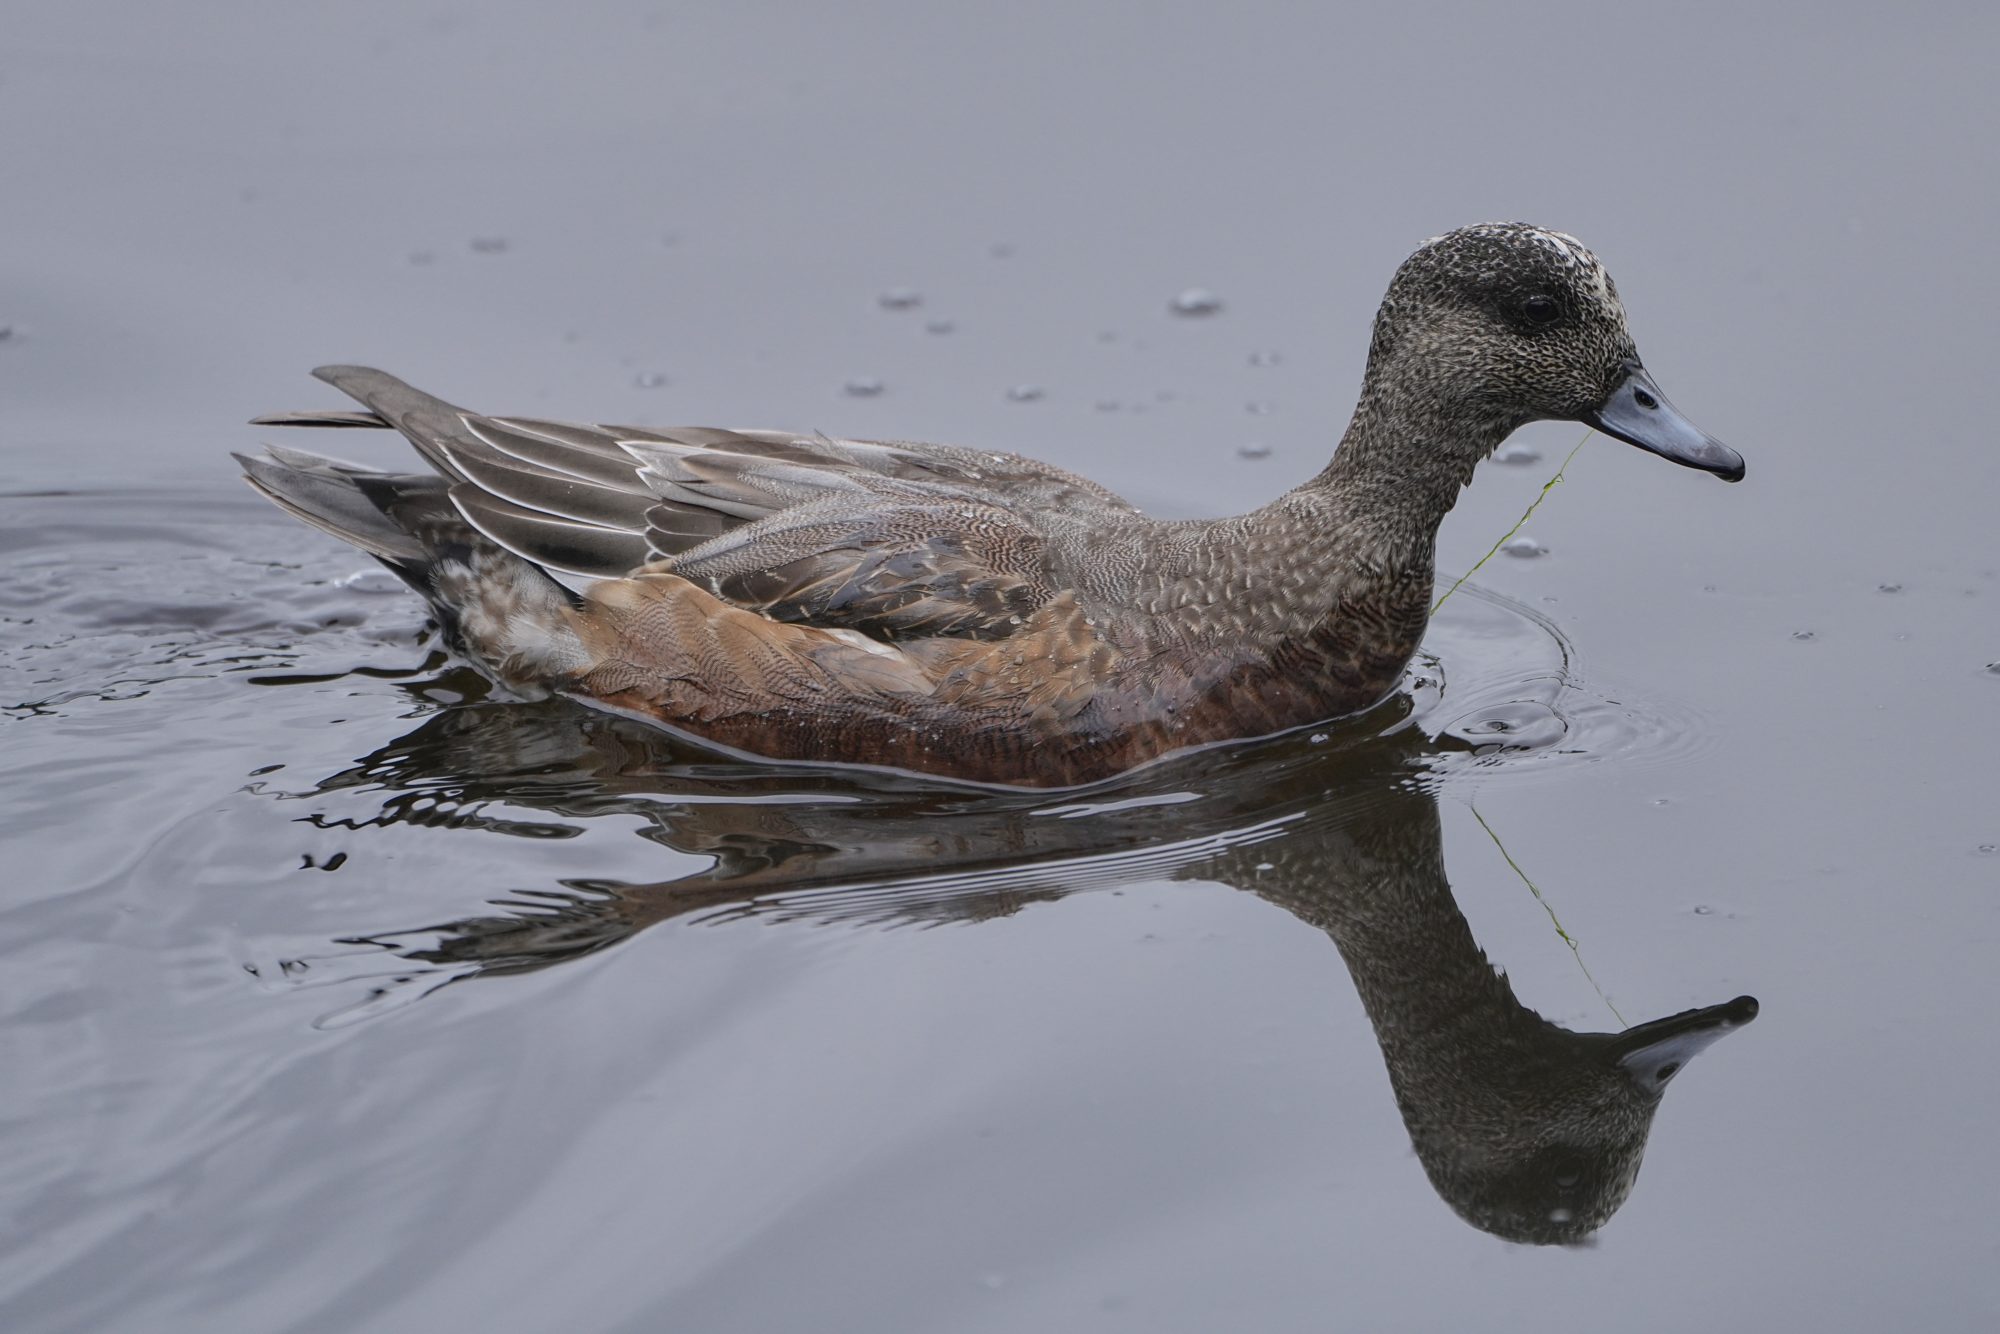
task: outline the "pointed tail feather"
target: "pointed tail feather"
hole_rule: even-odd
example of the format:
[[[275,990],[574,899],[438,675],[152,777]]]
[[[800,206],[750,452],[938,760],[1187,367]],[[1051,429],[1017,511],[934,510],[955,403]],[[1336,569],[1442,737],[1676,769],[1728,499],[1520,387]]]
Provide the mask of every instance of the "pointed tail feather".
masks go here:
[[[373,416],[401,432],[437,470],[456,481],[465,478],[447,450],[451,445],[478,447],[478,440],[469,430],[462,410],[449,402],[425,392],[384,371],[362,366],[331,365],[315,368],[313,375],[360,402]],[[344,417],[349,414],[315,414],[320,417]]]
[[[535,564],[509,551],[473,527],[452,503],[452,482],[443,476],[383,474],[296,450],[272,447],[261,457],[236,454],[251,485],[293,516],[376,557],[431,603],[452,646],[505,684],[537,692],[557,686],[589,661],[566,614],[580,599]]]
[[[250,425],[388,429],[390,423],[378,414],[368,411],[355,412],[351,411],[323,410],[317,411],[286,412],[267,414],[250,419]]]
[[[421,561],[428,555],[413,526],[419,507],[457,517],[449,504],[446,479],[433,476],[392,477],[369,472],[300,451],[272,449],[265,457],[235,454],[250,485],[299,520],[352,544],[397,568],[400,562]]]

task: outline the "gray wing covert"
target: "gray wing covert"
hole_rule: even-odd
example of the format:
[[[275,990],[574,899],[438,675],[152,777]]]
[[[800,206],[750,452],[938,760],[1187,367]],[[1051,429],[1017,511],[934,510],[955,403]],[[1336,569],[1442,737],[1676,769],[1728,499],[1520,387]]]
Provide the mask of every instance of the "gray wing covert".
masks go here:
[[[879,479],[827,488],[820,496],[789,505],[661,562],[661,567],[703,586],[720,598],[775,619],[850,629],[882,639],[931,636],[1006,637],[1056,592],[1046,537],[1030,520],[988,499],[934,484],[915,484]],[[724,484],[705,476],[699,493],[742,505],[763,486],[783,488],[799,484],[800,477],[747,476],[733,459],[726,468],[737,475]],[[696,486],[683,476],[670,484],[677,490]]]

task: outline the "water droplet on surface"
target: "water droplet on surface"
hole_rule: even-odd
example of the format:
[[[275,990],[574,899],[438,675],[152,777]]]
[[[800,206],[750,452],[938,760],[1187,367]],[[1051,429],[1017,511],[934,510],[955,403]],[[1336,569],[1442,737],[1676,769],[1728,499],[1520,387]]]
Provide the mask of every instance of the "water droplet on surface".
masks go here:
[[[884,310],[897,311],[913,309],[921,305],[923,299],[921,293],[910,287],[892,287],[879,294],[878,303]]]
[[[1567,721],[1547,705],[1536,701],[1514,701],[1496,707],[1492,706],[1454,722],[1445,728],[1443,734],[1469,742],[1482,752],[1494,749],[1538,749],[1559,742],[1567,731]]]
[[[1248,460],[1261,460],[1269,457],[1272,452],[1270,445],[1259,442],[1252,442],[1239,445],[1236,452],[1239,457]]]
[[[1267,367],[1279,365],[1283,360],[1282,354],[1274,350],[1260,350],[1251,352],[1248,357],[1248,364],[1254,367]]]
[[[956,326],[954,321],[940,318],[928,321],[925,326],[926,332],[935,335],[948,335],[955,331]]]
[[[2000,844],[1987,843],[1978,845],[1977,850],[1980,853],[1986,855],[1992,855],[1996,853],[2000,853]]]
[[[1170,309],[1176,316],[1191,317],[1205,317],[1214,315],[1222,309],[1223,302],[1216,293],[1202,287],[1190,287],[1179,293],[1170,303]]]
[[[335,586],[347,590],[372,594],[390,594],[402,592],[407,586],[387,569],[373,568],[359,570],[335,580]]]
[[[2000,661],[1987,663],[1984,670],[1988,675],[2000,676]]]
[[[508,251],[510,242],[505,238],[494,236],[472,238],[468,245],[474,253],[485,254],[496,254]]]
[[[843,386],[845,394],[856,397],[871,397],[878,396],[884,392],[886,387],[881,378],[861,376],[859,377],[850,377]]]
[[[1694,907],[1693,911],[1695,915],[1713,915],[1715,910],[1712,906],[1705,904],[1699,904]]]
[[[1522,535],[1505,542],[1500,550],[1508,556],[1524,559],[1531,559],[1547,554],[1548,548],[1530,536]]]
[[[1523,444],[1508,444],[1499,449],[1493,456],[1495,462],[1505,465],[1516,466],[1532,464],[1540,461],[1542,456],[1539,451]]]
[[[1248,414],[1255,416],[1269,415],[1273,410],[1269,402],[1251,401],[1245,404],[1245,409]]]
[[[1008,399],[1015,402],[1030,402],[1042,399],[1045,393],[1044,389],[1039,385],[1023,383],[1010,387],[1007,391]]]
[[[1877,585],[1877,591],[1886,594],[1893,594],[1903,591],[1903,585],[1898,582],[1885,582]]]
[[[637,387],[644,389],[653,389],[665,387],[669,382],[668,378],[665,374],[657,372],[643,372],[636,376],[634,382]]]
[[[1812,641],[1816,639],[1816,632],[1809,630],[1797,630],[1792,633],[1791,638],[1800,642]]]

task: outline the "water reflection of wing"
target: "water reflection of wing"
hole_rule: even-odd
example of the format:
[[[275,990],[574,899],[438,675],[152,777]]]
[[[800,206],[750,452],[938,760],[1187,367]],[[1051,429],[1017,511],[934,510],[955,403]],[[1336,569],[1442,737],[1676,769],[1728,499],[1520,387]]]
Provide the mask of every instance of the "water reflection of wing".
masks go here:
[[[451,709],[321,785],[323,789],[380,786],[389,792],[382,819],[493,825],[489,804],[545,812],[544,836],[575,830],[567,821],[616,812],[644,819],[644,837],[711,860],[706,869],[661,883],[566,880],[558,890],[522,890],[495,915],[363,940],[456,975],[546,967],[613,944],[652,924],[678,917],[893,923],[978,921],[1089,889],[1172,877],[1218,881],[1252,892],[1329,934],[1347,964],[1374,1027],[1411,1140],[1439,1194],[1473,1225],[1513,1240],[1572,1243],[1600,1228],[1629,1194],[1664,1085],[1691,1053],[1756,1013],[1748,997],[1616,1034],[1569,1032],[1522,1005],[1476,944],[1446,880],[1436,803],[1422,775],[1440,755],[1434,743],[1380,715],[1361,725],[1192,756],[1069,796],[977,790],[888,775],[729,763],[644,727],[554,704]]]
[[[317,786],[319,790],[374,789],[384,794],[379,814],[369,822],[478,827],[552,839],[579,833],[578,821],[617,813],[643,821],[642,836],[712,863],[692,875],[650,885],[578,879],[541,894],[497,962],[513,968],[565,958],[576,936],[538,941],[535,916],[601,914],[610,937],[693,912],[859,921],[979,919],[1093,885],[1162,877],[1225,846],[1268,838],[1307,811],[1352,804],[1386,784],[1414,780],[1439,751],[1413,729],[1390,731],[1394,713],[1369,715],[1369,725],[1189,756],[1068,795],[973,788],[878,772],[731,762],[658,730],[554,702],[463,707],[446,711]],[[456,961],[477,962],[497,923],[483,922],[478,941],[460,941]]]

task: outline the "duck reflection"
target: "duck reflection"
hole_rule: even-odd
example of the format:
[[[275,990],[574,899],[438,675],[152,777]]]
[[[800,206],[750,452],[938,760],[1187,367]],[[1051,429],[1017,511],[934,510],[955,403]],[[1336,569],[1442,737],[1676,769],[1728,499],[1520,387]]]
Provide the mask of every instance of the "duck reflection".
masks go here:
[[[572,821],[616,813],[642,818],[646,838],[711,860],[702,870],[660,883],[566,880],[558,890],[520,891],[492,915],[348,941],[388,950],[447,979],[551,966],[596,951],[670,918],[912,923],[979,921],[1086,890],[1166,877],[1220,882],[1252,893],[1328,934],[1346,963],[1373,1026],[1411,1142],[1439,1196],[1473,1226],[1517,1242],[1577,1243],[1603,1225],[1629,1195],[1664,1088],[1696,1052],[1757,1015],[1750,996],[1610,1033],[1574,1033],[1526,1008],[1476,943],[1446,880],[1434,783],[1438,772],[1479,758],[1426,738],[1393,703],[1337,730],[1185,757],[1076,794],[1005,792],[954,787],[893,775],[736,764],[649,728],[551,703],[453,707],[319,787],[387,791],[379,822],[473,825],[546,838],[582,832]]]

